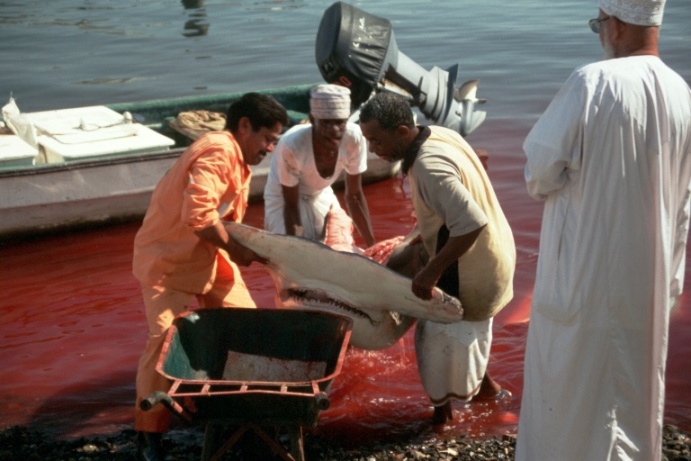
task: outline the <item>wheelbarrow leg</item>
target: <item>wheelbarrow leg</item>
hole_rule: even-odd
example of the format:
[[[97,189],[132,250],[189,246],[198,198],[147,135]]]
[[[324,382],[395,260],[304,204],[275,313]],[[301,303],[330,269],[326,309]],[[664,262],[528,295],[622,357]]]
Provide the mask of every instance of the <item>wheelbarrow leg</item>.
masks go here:
[[[302,427],[300,426],[289,426],[288,429],[290,439],[291,451],[292,455],[296,461],[305,461]]]

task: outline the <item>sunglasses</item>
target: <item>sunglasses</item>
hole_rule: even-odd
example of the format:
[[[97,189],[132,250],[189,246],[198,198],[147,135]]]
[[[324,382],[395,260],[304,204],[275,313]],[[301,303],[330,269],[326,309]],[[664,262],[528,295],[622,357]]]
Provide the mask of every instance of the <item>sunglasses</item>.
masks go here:
[[[608,17],[591,19],[587,22],[590,28],[594,33],[599,34],[601,27],[601,23],[606,20],[610,19],[611,16],[606,16]]]

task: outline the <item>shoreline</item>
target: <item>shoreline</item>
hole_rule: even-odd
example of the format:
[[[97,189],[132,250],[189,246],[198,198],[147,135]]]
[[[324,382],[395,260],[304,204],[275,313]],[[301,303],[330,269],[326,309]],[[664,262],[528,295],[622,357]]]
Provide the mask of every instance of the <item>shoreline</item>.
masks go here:
[[[515,434],[509,434],[499,437],[437,436],[428,433],[395,441],[381,441],[346,447],[333,440],[307,433],[304,437],[305,461],[388,461],[437,460],[450,461],[513,460],[516,440]],[[24,426],[10,426],[0,430],[0,461],[13,461],[19,459],[26,461],[56,461],[61,460],[80,461],[133,460],[136,455],[136,435],[133,430],[127,429],[111,434],[71,439],[59,439],[44,431],[33,430]],[[173,429],[165,437],[164,446],[167,451],[167,460],[186,461],[195,461],[201,458],[204,436],[202,428],[195,426],[189,428]],[[691,461],[691,434],[667,423],[664,427],[662,459],[666,461]],[[233,448],[223,459],[243,459],[249,461],[244,448]],[[264,453],[256,458],[265,461],[282,458]]]

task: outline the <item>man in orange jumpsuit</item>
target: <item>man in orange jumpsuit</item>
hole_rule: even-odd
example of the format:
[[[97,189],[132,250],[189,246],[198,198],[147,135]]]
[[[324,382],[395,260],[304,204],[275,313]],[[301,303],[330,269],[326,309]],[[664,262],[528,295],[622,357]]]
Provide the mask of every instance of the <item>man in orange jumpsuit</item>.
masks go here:
[[[258,164],[267,153],[272,151],[288,119],[285,109],[272,97],[249,92],[229,107],[225,130],[207,133],[194,142],[181,156],[159,182],[154,190],[149,208],[134,241],[133,273],[141,284],[149,331],[148,341],[139,362],[136,381],[137,401],[135,412],[135,429],[138,433],[139,458],[148,461],[163,459],[161,439],[169,427],[170,417],[168,410],[160,405],[144,413],[138,403],[154,391],[167,391],[171,385],[155,368],[167,330],[175,317],[196,304],[200,307],[235,307],[252,308],[256,306],[241,276],[238,265],[246,266],[261,259],[253,252],[235,242],[227,233],[221,222],[229,220],[241,222],[247,207],[251,174],[250,165]]]

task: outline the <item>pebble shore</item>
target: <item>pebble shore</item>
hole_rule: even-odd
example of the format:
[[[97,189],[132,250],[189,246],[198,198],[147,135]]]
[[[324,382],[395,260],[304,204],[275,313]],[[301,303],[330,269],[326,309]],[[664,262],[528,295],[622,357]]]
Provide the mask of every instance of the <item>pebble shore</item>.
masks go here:
[[[477,439],[462,437],[442,439],[428,436],[392,442],[383,442],[365,446],[344,448],[332,442],[307,434],[304,439],[306,461],[497,461],[514,460],[515,435]],[[116,434],[66,440],[57,439],[46,433],[35,431],[19,426],[4,428],[0,433],[0,461],[120,461],[136,459],[135,431],[125,430]],[[196,461],[200,460],[203,443],[203,432],[197,428],[172,431],[166,438],[167,461]],[[672,425],[666,425],[664,430],[663,461],[691,461],[691,435]],[[245,457],[231,451],[224,459],[245,459]],[[263,456],[261,460],[266,461],[280,458],[275,458]]]

